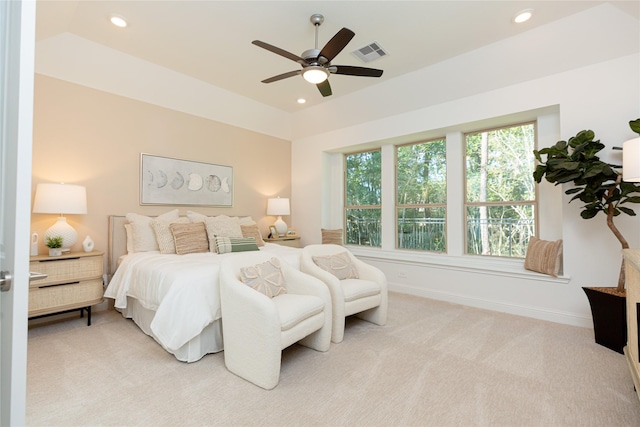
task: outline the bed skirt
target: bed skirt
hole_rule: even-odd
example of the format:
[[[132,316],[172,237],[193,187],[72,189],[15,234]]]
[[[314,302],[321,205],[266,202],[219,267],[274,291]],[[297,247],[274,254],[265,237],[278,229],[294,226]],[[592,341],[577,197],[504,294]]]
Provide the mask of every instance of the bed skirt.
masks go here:
[[[155,311],[144,308],[135,298],[127,297],[127,307],[124,309],[117,309],[126,318],[132,319],[144,333],[152,337],[168,352],[172,354],[179,360],[185,362],[195,362],[199,360],[206,354],[219,352],[223,350],[223,344],[221,318],[205,327],[201,333],[176,350],[169,349],[162,345],[152,332],[150,325],[155,315]]]

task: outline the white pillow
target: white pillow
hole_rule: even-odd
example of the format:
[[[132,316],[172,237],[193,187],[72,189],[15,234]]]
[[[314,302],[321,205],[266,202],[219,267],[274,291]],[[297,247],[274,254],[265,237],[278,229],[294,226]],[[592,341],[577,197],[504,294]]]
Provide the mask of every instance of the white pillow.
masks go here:
[[[150,224],[154,218],[134,213],[127,213],[126,217],[131,226],[133,245],[133,251],[136,252],[159,251],[159,247],[156,238],[155,233]],[[174,221],[179,218],[179,210],[176,209],[165,213],[155,218],[157,220],[168,222]]]
[[[126,249],[128,254],[133,253],[134,253],[133,237],[132,233],[132,228],[131,224],[128,223],[124,225],[126,236]]]
[[[207,217],[207,215],[206,215],[192,211],[187,211],[186,215],[190,221],[194,223],[197,222],[204,222]]]
[[[236,222],[241,225],[252,225],[257,223],[251,216],[239,217],[235,216],[233,217],[229,217],[225,215],[211,216],[207,216],[207,215],[192,211],[187,211],[186,215],[191,222],[204,222],[206,218],[215,218],[217,217],[228,218]]]
[[[238,219],[238,223],[241,225],[253,225],[257,224],[257,222],[253,220],[251,216],[248,216],[244,217],[239,217]]]

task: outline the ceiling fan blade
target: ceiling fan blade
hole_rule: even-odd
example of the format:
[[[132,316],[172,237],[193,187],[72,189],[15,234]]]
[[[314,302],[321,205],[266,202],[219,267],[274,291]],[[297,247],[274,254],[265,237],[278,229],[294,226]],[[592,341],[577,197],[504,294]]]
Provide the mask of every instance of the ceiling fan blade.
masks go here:
[[[331,87],[328,80],[325,80],[325,81],[316,85],[323,97],[331,96],[332,92]]]
[[[329,62],[342,51],[355,35],[355,33],[347,28],[342,28],[339,32],[335,34],[331,40],[323,47],[319,55],[327,59],[328,63]]]
[[[252,44],[263,48],[269,51],[301,64],[306,64],[305,60],[297,55],[294,54],[277,47],[264,42],[257,40],[253,40]]]
[[[270,83],[284,79],[295,76],[301,74],[302,70],[295,70],[297,71],[292,71],[278,75],[269,78],[262,81],[262,83]]]
[[[329,67],[330,72],[337,74],[357,76],[374,77],[379,77],[383,74],[383,70],[376,69],[363,67],[353,66],[336,65]],[[335,67],[335,71],[333,70]]]

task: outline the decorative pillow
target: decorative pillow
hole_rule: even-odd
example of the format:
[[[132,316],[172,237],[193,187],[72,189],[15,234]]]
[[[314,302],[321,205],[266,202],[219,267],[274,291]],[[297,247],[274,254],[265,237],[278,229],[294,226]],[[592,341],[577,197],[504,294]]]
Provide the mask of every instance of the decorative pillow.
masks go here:
[[[221,254],[233,252],[254,251],[259,250],[258,246],[255,239],[253,237],[247,238],[218,237],[217,237],[217,235],[214,239],[216,246],[217,252]]]
[[[351,258],[347,252],[342,252],[340,253],[328,256],[313,256],[312,258],[315,264],[324,270],[332,274],[340,280],[349,279],[358,279],[359,275],[354,263],[352,262]]]
[[[343,229],[321,229],[322,235],[322,244],[332,244],[343,245]]]
[[[286,293],[286,285],[282,271],[280,261],[275,257],[263,263],[248,267],[241,268],[240,273],[241,281],[255,290],[262,293],[271,298]]]
[[[192,222],[204,222],[207,217],[207,215],[192,211],[188,210],[186,214],[187,218]]]
[[[260,232],[257,225],[241,225],[241,229],[243,237],[247,238],[251,237],[255,239],[257,246],[264,246],[264,242]]]
[[[205,223],[200,222],[196,223],[189,223],[185,224],[173,223],[169,226],[174,239],[176,253],[180,255],[192,253],[200,253],[209,251],[209,243],[204,224]]]
[[[245,217],[234,217],[237,218],[237,222],[242,226],[243,225],[255,225],[257,224],[250,215]]]
[[[126,237],[126,249],[128,254],[133,253],[134,253],[133,239],[132,232],[132,228],[131,224],[127,223],[124,225]]]
[[[209,244],[212,252],[216,251],[215,237],[224,237],[243,238],[242,231],[238,223],[227,216],[223,215],[213,217],[206,217],[205,222],[206,230],[209,237]]]
[[[159,249],[154,231],[149,223],[155,218],[134,213],[129,213],[125,216],[131,225],[133,245],[133,251],[135,252],[158,251]],[[158,216],[154,219],[169,222],[179,219],[179,210],[175,209]]]
[[[157,242],[159,247],[160,253],[165,254],[175,254],[176,252],[174,237],[169,226],[176,223],[185,224],[190,222],[188,218],[182,217],[175,221],[168,222],[154,219],[150,222],[150,224],[155,233]]]
[[[529,241],[526,254],[524,266],[525,269],[538,272],[557,277],[561,270],[562,258],[562,239],[553,242],[539,239],[533,235]]]

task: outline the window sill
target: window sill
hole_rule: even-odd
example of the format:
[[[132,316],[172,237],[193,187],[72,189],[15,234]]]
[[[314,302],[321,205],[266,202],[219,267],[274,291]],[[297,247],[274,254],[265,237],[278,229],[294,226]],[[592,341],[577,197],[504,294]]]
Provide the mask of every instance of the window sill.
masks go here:
[[[560,283],[569,283],[570,276],[564,276],[555,277],[531,271],[524,269],[524,260],[476,256],[453,256],[444,254],[426,253],[415,251],[391,250],[354,246],[347,246],[352,253],[363,260],[369,259],[373,261],[387,261],[405,265],[413,265],[452,270],[499,276],[505,276],[524,279]]]

